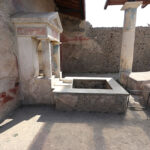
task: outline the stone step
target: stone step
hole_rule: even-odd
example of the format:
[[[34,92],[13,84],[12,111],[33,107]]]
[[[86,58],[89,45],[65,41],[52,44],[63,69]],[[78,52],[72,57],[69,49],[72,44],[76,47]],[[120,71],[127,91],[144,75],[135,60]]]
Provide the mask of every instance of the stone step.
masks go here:
[[[143,96],[131,95],[130,94],[128,106],[130,108],[136,108],[134,109],[139,108],[139,109],[145,107],[144,104],[143,100]]]
[[[146,72],[133,72],[128,76],[125,77],[127,81],[126,85],[127,83],[126,87],[129,92],[134,95],[142,95],[143,91],[143,87],[147,84],[150,84],[150,71]]]
[[[143,100],[145,105],[150,106],[150,84],[144,84],[142,88],[142,92]]]
[[[59,80],[63,81],[65,83],[71,83],[72,84],[73,83],[73,79],[63,78]]]

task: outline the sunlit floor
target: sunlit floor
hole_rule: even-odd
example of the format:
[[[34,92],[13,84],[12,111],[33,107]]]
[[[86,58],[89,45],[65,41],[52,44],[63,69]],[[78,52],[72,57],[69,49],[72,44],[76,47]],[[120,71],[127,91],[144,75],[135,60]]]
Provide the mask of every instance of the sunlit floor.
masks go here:
[[[0,150],[150,150],[150,121],[149,119],[150,111],[133,111],[129,110],[125,115],[109,114],[94,113],[76,112],[59,112],[49,107],[42,106],[40,107],[26,107],[20,108],[15,111],[13,115],[0,124]]]

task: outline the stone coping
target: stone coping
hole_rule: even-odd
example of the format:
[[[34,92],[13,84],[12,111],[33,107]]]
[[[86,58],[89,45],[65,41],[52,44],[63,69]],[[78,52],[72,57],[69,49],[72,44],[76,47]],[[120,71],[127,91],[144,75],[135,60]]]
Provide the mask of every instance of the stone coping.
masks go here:
[[[144,2],[140,1],[129,1],[131,2],[126,2],[121,9],[121,10],[125,10],[131,8],[137,8]]]
[[[133,80],[140,81],[150,81],[150,71],[145,71],[147,72],[133,72],[129,74],[129,78],[132,78]]]
[[[129,95],[129,93],[119,84],[112,78],[94,77],[67,77],[64,79],[68,80],[75,79],[90,80],[106,80],[112,89],[91,89],[75,88],[70,88],[63,86],[55,86],[53,92],[56,93],[70,93],[74,94],[72,93],[81,94],[102,94],[106,95],[105,94],[112,95],[116,94],[119,95]]]

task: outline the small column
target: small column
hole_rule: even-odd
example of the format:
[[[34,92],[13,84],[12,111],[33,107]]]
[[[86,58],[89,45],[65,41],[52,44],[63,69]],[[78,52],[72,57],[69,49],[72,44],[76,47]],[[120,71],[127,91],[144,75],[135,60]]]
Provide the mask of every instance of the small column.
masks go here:
[[[124,73],[126,74],[130,74],[128,73],[132,72],[133,59],[134,51],[135,33],[136,20],[137,8],[143,3],[141,2],[126,2],[124,6],[123,6],[121,10],[125,10],[124,21],[123,33],[122,38],[121,54],[120,63],[120,82],[122,83],[124,79],[123,80]]]
[[[43,65],[43,72],[45,77],[47,78],[51,78],[52,76],[52,70],[51,55],[51,44],[49,40],[41,40],[42,50]]]
[[[60,63],[60,43],[56,43],[52,42],[53,45],[52,56],[53,72],[56,78],[61,78]]]

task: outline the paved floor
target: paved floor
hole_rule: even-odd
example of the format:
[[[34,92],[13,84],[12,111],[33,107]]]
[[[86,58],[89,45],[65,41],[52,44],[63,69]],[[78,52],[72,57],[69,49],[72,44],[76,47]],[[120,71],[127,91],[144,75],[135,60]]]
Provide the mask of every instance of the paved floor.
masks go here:
[[[0,124],[0,150],[150,150],[150,121],[147,117],[150,115],[150,111],[134,111],[128,110],[125,115],[109,114],[94,113],[76,112],[57,112],[52,108],[44,106],[36,107],[30,107],[22,107],[15,111],[13,115]]]

